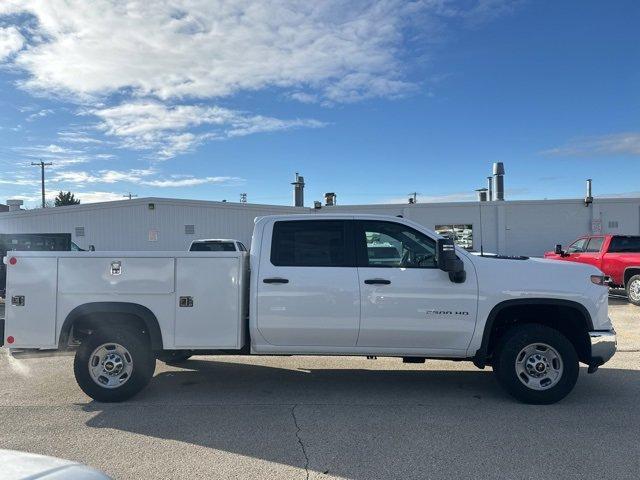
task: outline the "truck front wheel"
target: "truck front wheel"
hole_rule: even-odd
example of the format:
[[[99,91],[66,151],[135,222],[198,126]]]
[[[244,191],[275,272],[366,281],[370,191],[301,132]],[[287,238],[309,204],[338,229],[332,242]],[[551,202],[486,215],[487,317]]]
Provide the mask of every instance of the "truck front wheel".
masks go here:
[[[575,385],[579,371],[578,356],[572,343],[559,331],[542,325],[532,324],[514,326],[502,337],[494,356],[494,371],[501,386],[511,395],[522,402],[532,404],[549,404],[557,402],[569,394]]]
[[[117,402],[127,400],[136,394],[146,386],[152,377],[155,369],[155,358],[146,339],[139,333],[125,329],[100,330],[87,337],[77,350],[74,361],[74,373],[78,384],[85,394],[97,401],[106,402]]]
[[[626,290],[629,301],[635,305],[640,306],[640,275],[633,275],[628,281],[626,285]]]

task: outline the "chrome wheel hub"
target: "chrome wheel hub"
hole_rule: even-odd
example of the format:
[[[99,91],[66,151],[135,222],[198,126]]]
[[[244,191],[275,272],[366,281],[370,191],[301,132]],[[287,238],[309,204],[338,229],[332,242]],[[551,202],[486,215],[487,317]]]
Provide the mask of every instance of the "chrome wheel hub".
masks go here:
[[[629,289],[629,295],[633,301],[640,301],[640,280],[635,280],[630,284]]]
[[[119,344],[113,343],[108,343],[100,346],[94,350],[89,359],[89,373],[94,382],[100,386],[106,388],[116,388],[124,384],[130,377],[133,370],[133,363],[131,355],[126,348]]]
[[[528,345],[522,349],[516,357],[515,366],[516,373],[520,381],[526,386],[534,390],[546,390],[556,385],[562,376],[563,370],[562,359],[556,350],[547,344],[536,343]]]

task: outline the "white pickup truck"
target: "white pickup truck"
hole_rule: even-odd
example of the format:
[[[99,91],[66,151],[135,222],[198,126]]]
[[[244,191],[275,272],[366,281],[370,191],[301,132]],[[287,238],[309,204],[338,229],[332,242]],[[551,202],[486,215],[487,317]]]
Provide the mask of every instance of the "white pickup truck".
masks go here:
[[[470,360],[478,367],[492,366],[501,385],[516,398],[527,403],[552,403],[569,394],[577,381],[580,361],[592,372],[614,355],[617,340],[608,316],[608,291],[603,273],[592,266],[523,257],[507,258],[474,255],[408,219],[380,215],[273,215],[256,220],[250,252],[10,252],[6,258],[8,285],[4,344],[13,354],[75,349],[74,372],[79,385],[86,394],[99,401],[123,401],[140,391],[152,378],[157,358],[174,363],[193,354],[301,355],[343,355],[400,357],[409,363],[422,363],[426,358]]]

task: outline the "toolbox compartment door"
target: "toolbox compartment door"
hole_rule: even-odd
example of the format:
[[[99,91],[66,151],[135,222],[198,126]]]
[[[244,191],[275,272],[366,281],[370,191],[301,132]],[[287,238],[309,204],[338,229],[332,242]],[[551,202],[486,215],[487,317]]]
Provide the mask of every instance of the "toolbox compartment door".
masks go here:
[[[240,348],[242,340],[242,310],[241,287],[243,281],[242,258],[240,254],[236,256],[177,258],[176,273],[175,348],[228,349]]]
[[[59,258],[58,283],[58,289],[61,294],[167,294],[174,292],[174,258],[160,257],[93,257],[63,257]]]

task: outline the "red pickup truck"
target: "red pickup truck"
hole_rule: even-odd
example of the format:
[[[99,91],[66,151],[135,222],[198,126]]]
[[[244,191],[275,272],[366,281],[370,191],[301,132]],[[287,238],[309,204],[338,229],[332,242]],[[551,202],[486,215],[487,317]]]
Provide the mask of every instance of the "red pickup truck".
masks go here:
[[[575,241],[564,251],[561,245],[556,245],[555,251],[545,253],[544,257],[547,258],[591,264],[600,269],[603,273],[611,278],[610,286],[614,287],[625,288],[630,302],[640,306],[640,236],[606,235],[592,235],[581,237]]]

